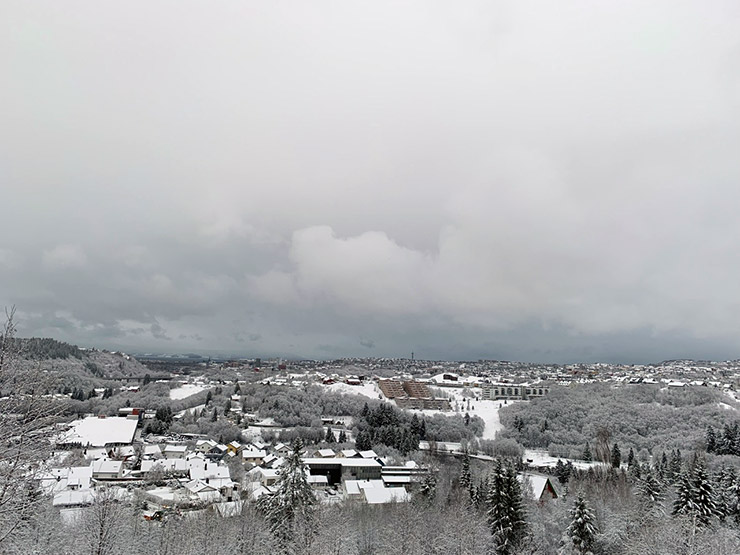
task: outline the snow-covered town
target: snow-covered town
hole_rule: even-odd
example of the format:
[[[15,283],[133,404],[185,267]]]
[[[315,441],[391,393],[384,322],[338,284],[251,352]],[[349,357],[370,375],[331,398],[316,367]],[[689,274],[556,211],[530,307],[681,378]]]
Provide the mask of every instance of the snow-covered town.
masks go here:
[[[257,501],[263,495],[271,495],[291,446],[277,441],[269,443],[262,440],[262,431],[277,429],[274,421],[247,414],[252,424],[245,427],[239,439],[224,443],[198,434],[158,435],[144,432],[147,422],[157,418],[157,411],[120,407],[119,416],[89,415],[58,427],[51,458],[46,463],[47,471],[40,479],[53,504],[69,519],[73,519],[78,509],[93,504],[97,491],[115,492],[116,498],[134,500],[145,504],[144,519],[159,518],[166,514],[210,510],[222,515],[238,514],[243,504]],[[352,421],[346,418],[325,418],[326,430],[333,438],[320,447],[304,447],[300,454],[307,480],[322,503],[353,502],[376,504],[409,502],[431,471],[429,467],[410,459],[398,462],[379,456],[373,449],[331,448],[333,442],[351,445]],[[408,409],[418,415],[464,411],[468,415],[481,417],[485,424],[482,437],[493,439],[500,428],[497,411],[506,402],[547,394],[547,387],[482,385],[478,380],[444,373],[424,382],[346,377],[287,373],[261,381],[280,387],[303,387],[307,380],[319,379],[326,391],[358,395],[408,407],[408,400],[416,400],[418,407]],[[202,377],[179,382],[170,392],[170,399],[179,400],[219,387],[219,383]],[[420,441],[419,451],[461,457],[466,450],[461,442],[440,442]],[[548,479],[535,473],[527,473],[528,479],[533,480],[538,498],[547,495],[557,496],[556,489]],[[526,455],[531,466],[554,466],[555,462],[545,463],[545,454],[531,451]],[[231,398],[230,415],[241,413],[242,397],[235,393]],[[173,415],[175,421],[206,409],[204,404]],[[493,460],[490,456],[472,453],[481,460]],[[462,396],[469,389],[475,397]],[[425,408],[425,403],[434,404],[435,408]],[[438,388],[454,388],[444,392]]]
[[[314,362],[283,363],[225,362],[215,368],[201,368],[215,373],[227,371],[234,379],[227,409],[212,417],[242,423],[240,436],[228,442],[199,433],[157,434],[147,424],[163,417],[152,409],[120,407],[116,416],[95,413],[57,427],[52,454],[40,483],[54,505],[71,520],[79,508],[92,505],[99,490],[114,491],[117,498],[135,500],[145,505],[144,518],[160,518],[167,514],[211,510],[221,515],[234,515],[264,495],[271,495],[292,445],[279,441],[280,433],[289,429],[270,418],[247,412],[244,397],[239,394],[239,376],[245,374],[265,387],[305,389],[311,383],[330,393],[356,396],[393,405],[421,418],[437,414],[456,414],[480,418],[483,424],[481,439],[494,440],[502,427],[498,414],[502,407],[546,396],[551,389],[595,381],[619,384],[658,384],[665,388],[682,387],[719,388],[734,398],[738,366],[706,367],[695,363],[629,368],[603,365],[556,368],[519,368],[517,372],[493,374],[490,363],[426,364],[426,372],[419,371],[419,362],[403,361],[405,373],[389,377],[372,376],[372,370],[382,367],[386,376],[393,367],[385,361],[353,360],[335,366]],[[408,503],[433,471],[427,462],[378,455],[373,449],[356,450],[353,418],[327,415],[320,424],[327,433],[320,445],[302,447],[300,454],[306,478],[320,503],[358,502],[369,504]],[[534,498],[557,497],[559,485],[546,474],[561,463],[585,470],[599,463],[549,455],[545,449],[526,449],[521,456],[522,473],[534,486]],[[207,373],[183,378],[172,373],[165,382],[172,402],[199,398],[226,385],[223,379],[211,379]],[[418,444],[418,453],[457,457],[470,456],[482,461],[494,461],[489,454],[469,450],[466,442],[421,440]],[[206,414],[205,402],[169,415],[174,423]],[[125,386],[134,393],[141,385]]]

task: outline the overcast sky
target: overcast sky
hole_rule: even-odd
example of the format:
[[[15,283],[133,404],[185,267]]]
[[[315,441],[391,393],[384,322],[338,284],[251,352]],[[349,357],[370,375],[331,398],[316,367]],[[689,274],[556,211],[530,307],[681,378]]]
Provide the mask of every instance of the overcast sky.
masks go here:
[[[385,1],[48,1],[3,0],[0,9],[0,305],[17,305],[21,336],[50,336],[82,345],[138,351],[212,352],[330,358],[347,355],[461,359],[491,358],[536,361],[652,361],[683,357],[723,359],[740,357],[740,9],[736,1]]]

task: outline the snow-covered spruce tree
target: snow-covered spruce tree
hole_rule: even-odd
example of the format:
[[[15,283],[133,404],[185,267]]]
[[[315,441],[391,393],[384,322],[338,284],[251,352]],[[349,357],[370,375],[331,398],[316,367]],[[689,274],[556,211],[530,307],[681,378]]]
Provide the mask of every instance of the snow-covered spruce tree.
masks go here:
[[[656,515],[663,512],[663,503],[665,496],[662,486],[652,472],[648,472],[637,484],[636,491],[641,501],[646,513]]]
[[[706,451],[709,453],[715,453],[717,446],[717,440],[716,433],[713,427],[711,425],[707,427],[706,438]]]
[[[334,443],[336,442],[334,434],[330,426],[328,426],[326,432],[325,437],[325,441],[330,444]]]
[[[691,478],[688,473],[684,473],[680,478],[677,485],[676,494],[676,498],[674,502],[672,514],[673,516],[684,515],[691,515],[695,513],[696,509]]]
[[[696,509],[697,511],[697,523],[703,526],[708,526],[712,518],[719,516],[715,498],[714,489],[703,463],[699,462],[694,469],[692,482]]]
[[[467,449],[463,453],[459,483],[460,487],[470,493],[472,498],[472,479],[470,467],[470,458]]]
[[[724,520],[728,518],[732,520],[736,510],[736,474],[733,468],[728,468],[723,465],[720,470],[715,476],[713,482],[716,495],[716,502],[718,514],[720,519]]]
[[[434,501],[436,495],[437,485],[437,477],[435,471],[430,470],[428,474],[422,479],[419,488],[419,492],[426,501],[430,503]]]
[[[621,464],[621,453],[618,444],[615,442],[611,451],[611,465],[615,468],[619,468]]]
[[[486,502],[487,508],[487,517],[497,554],[504,555],[514,553],[524,537],[527,527],[522,498],[521,486],[517,478],[515,469],[503,465],[500,459],[497,459],[492,476],[489,481],[489,488]]]
[[[274,493],[261,496],[259,500],[259,507],[263,512],[268,523],[271,533],[284,553],[290,553],[294,551],[302,552],[304,547],[309,546],[314,530],[314,512],[316,500],[303,467],[300,452],[302,448],[302,442],[298,439],[292,443],[292,450],[279,472],[279,478],[275,486]]]
[[[593,512],[582,495],[579,494],[570,513],[571,517],[571,522],[567,529],[567,533],[576,552],[580,554],[589,554],[594,543],[597,532],[596,520]]]
[[[712,518],[720,515],[715,498],[714,490],[703,463],[698,462],[691,473],[685,473],[681,476],[677,488],[677,495],[673,509],[673,516],[685,515],[693,519],[697,526],[708,526],[711,522]]]

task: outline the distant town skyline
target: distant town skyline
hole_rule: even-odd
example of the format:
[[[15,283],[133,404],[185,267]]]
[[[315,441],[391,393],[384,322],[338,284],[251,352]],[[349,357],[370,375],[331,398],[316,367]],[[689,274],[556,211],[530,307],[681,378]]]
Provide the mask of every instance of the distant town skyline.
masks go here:
[[[740,51],[737,45],[738,4],[730,2],[577,2],[572,10],[543,0],[453,3],[430,0],[325,3],[244,1],[211,5],[189,2],[146,4],[146,9],[76,0],[63,4],[42,0],[34,3],[8,2],[0,11],[0,70],[5,77],[0,93],[0,306],[16,305],[19,335],[50,337],[76,344],[131,351],[227,353],[318,358],[409,355],[448,360],[487,358],[542,362],[653,362],[677,358],[740,359],[740,158]]]

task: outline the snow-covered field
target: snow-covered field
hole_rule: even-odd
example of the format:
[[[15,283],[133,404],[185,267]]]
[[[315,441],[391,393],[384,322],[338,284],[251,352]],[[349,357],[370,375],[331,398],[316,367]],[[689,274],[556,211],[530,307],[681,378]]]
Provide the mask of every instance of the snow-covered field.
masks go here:
[[[529,449],[525,449],[524,459],[532,466],[555,467],[559,459],[564,463],[566,463],[570,460],[575,468],[584,469],[584,470],[605,463],[593,462],[590,463],[583,461],[564,458],[552,457],[545,451]]]
[[[201,392],[209,388],[203,385],[195,384],[185,384],[180,387],[171,389],[169,393],[170,399],[175,400],[179,400]]]
[[[325,386],[328,391],[365,396],[366,397],[377,400],[380,396],[375,384],[371,382],[356,386],[354,385],[350,385],[340,382],[339,382]]]
[[[450,398],[451,405],[460,409],[458,414],[463,414],[468,413],[472,416],[478,416],[484,421],[485,427],[482,435],[482,439],[494,439],[497,432],[503,428],[499,416],[499,410],[505,405],[503,400],[486,400],[476,401],[472,399],[464,397],[461,389],[448,389],[432,388],[436,396],[437,395],[443,394]],[[425,414],[435,414],[435,413],[448,415],[456,413],[447,411],[416,411]],[[479,389],[472,389],[473,394],[478,395],[481,393]],[[510,404],[522,401],[513,401],[509,400],[505,403]],[[468,399],[470,402],[470,409],[468,409]]]

